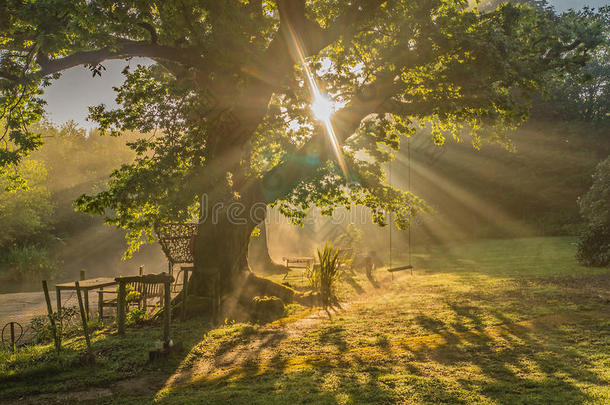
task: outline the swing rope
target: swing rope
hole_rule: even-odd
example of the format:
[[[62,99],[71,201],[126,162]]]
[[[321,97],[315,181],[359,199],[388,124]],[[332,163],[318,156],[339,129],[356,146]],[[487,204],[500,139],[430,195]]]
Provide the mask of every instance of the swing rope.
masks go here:
[[[392,254],[392,232],[393,212],[390,212],[389,237],[389,267],[387,271],[392,274],[392,281],[393,279],[393,273],[397,271],[406,270],[411,270],[411,275],[413,275],[413,267],[411,263],[411,228],[409,225],[408,234],[408,264],[403,266],[393,267]],[[408,176],[407,180],[409,185],[407,185],[409,192],[411,189],[411,161],[410,144],[410,140],[411,139],[407,138],[407,155],[408,159],[407,166],[408,170],[407,172]],[[390,161],[389,168],[389,184],[391,187],[392,179],[392,161]]]

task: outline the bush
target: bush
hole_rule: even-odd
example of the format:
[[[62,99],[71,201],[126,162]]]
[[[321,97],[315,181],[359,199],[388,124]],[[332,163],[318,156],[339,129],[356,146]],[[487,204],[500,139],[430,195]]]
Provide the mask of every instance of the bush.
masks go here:
[[[33,332],[36,343],[47,343],[53,340],[53,333],[48,315],[40,315],[31,319],[29,325],[29,329]],[[74,307],[63,307],[61,311],[61,322],[62,326],[61,331],[62,336],[67,336],[72,334],[78,327],[77,316],[78,314],[77,307],[73,306]],[[56,325],[59,327],[59,318],[56,312],[52,314]]]
[[[610,228],[606,225],[589,225],[580,236],[578,244],[577,258],[583,265],[594,267],[602,267],[610,265]]]
[[[273,296],[255,296],[252,300],[252,305],[253,309],[252,314],[257,321],[268,322],[279,318],[283,316],[285,312],[284,302],[280,298]]]
[[[138,325],[144,323],[148,318],[149,320],[148,314],[146,308],[139,308],[141,309],[136,309],[129,311],[126,315],[126,324],[129,325]]]
[[[579,205],[581,213],[586,222],[586,226],[579,239],[577,257],[580,262],[587,266],[597,266],[601,267],[610,265],[610,157],[609,157],[598,165],[593,176],[593,184],[587,193],[579,199]]]
[[[10,278],[15,281],[35,281],[43,279],[55,279],[59,274],[60,263],[50,256],[47,249],[29,246],[15,247],[9,250],[4,256],[0,258],[0,268],[7,270]]]
[[[131,303],[140,301],[142,297],[142,294],[138,291],[130,284],[126,284],[125,289],[126,294],[125,299],[127,303]],[[117,288],[117,294],[118,292],[118,286]]]

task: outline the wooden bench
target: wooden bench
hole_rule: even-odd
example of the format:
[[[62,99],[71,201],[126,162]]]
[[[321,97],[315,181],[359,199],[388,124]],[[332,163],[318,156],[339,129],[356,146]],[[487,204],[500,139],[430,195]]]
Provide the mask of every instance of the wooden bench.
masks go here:
[[[149,301],[157,299],[159,301],[158,305],[163,307],[164,293],[163,284],[147,282],[146,276],[143,276],[143,269],[141,266],[140,271],[140,276],[134,276],[134,279],[129,283],[138,294],[136,299],[127,301],[127,306],[137,304],[138,309],[153,307],[157,305],[154,303],[149,305]],[[103,320],[103,311],[105,307],[117,308],[117,300],[118,290],[104,290],[102,287],[98,292],[98,306],[99,318]],[[104,295],[111,295],[112,299],[104,298]]]
[[[314,263],[314,257],[284,257],[281,259],[285,262],[286,272],[283,279],[286,279],[291,269],[306,269],[311,267]]]

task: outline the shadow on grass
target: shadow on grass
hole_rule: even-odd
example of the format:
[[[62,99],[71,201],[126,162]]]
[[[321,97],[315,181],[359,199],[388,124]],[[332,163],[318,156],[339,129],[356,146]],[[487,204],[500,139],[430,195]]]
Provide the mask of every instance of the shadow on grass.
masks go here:
[[[83,337],[65,339],[62,343],[61,355],[57,356],[53,344],[24,347],[16,354],[2,353],[0,359],[3,363],[0,369],[0,401],[26,396],[84,391],[97,387],[109,387],[115,382],[138,375],[158,372],[165,373],[173,373],[183,360],[185,352],[175,352],[165,361],[149,362],[149,351],[154,350],[162,335],[160,324],[128,328],[125,337],[117,336],[113,331],[105,330],[95,332],[92,336],[92,348],[96,361],[92,366],[82,362],[86,347]],[[207,321],[203,319],[172,324],[172,338],[181,343],[187,352],[199,342],[210,327]],[[153,393],[158,387],[151,387]]]
[[[156,398],[160,404],[218,403],[253,404],[307,403],[326,404],[353,403],[449,403],[460,404],[484,402],[503,404],[526,403],[530,404],[603,403],[586,388],[593,386],[604,387],[608,383],[595,369],[594,354],[603,352],[603,328],[596,327],[598,320],[585,315],[557,320],[551,316],[523,323],[509,323],[484,328],[480,315],[470,306],[454,305],[453,310],[458,316],[444,323],[429,317],[418,316],[417,321],[430,335],[388,341],[384,338],[369,347],[351,348],[344,327],[329,323],[313,334],[314,352],[275,351],[270,361],[253,355],[246,367],[238,367],[217,379],[198,382],[161,394]],[[266,347],[278,347],[284,337],[277,336],[266,341]],[[583,342],[589,339],[591,344],[573,345],[574,336]],[[137,403],[152,401],[154,397],[138,398]]]
[[[480,316],[467,308],[451,305],[460,320],[444,325],[424,317],[417,318],[420,326],[427,327],[432,334],[429,349],[414,350],[412,345],[404,345],[404,349],[413,355],[413,361],[405,368],[414,375],[425,376],[431,364],[440,369],[456,371],[456,381],[465,392],[479,392],[482,397],[473,401],[478,402],[486,398],[500,404],[512,404],[519,403],[538,404],[595,403],[596,398],[582,388],[593,385],[604,387],[608,382],[598,374],[592,371],[595,367],[591,360],[597,353],[595,347],[586,346],[588,351],[572,345],[572,338],[559,328],[551,316],[523,324],[507,322],[496,327],[483,328]],[[584,318],[571,320],[576,326],[572,332],[581,340],[586,336],[595,342],[600,337],[595,335],[596,320]],[[477,378],[472,378],[471,370],[477,370]],[[604,351],[602,346],[599,351]]]

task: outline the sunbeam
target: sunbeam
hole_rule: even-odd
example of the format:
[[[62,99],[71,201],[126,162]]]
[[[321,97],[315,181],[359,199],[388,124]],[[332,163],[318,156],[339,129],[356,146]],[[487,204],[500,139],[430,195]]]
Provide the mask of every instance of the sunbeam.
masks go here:
[[[331,120],[332,116],[335,111],[336,104],[321,92],[318,84],[313,74],[306,63],[303,47],[294,30],[289,26],[287,31],[290,37],[290,48],[293,56],[303,68],[306,78],[309,91],[312,96],[311,110],[315,118],[320,121],[323,125],[327,135],[333,147],[336,158],[342,172],[346,180],[349,178],[346,164],[343,156],[342,147],[338,140]]]
[[[320,93],[316,93],[314,97],[313,103],[311,105],[311,109],[313,113],[316,118],[324,123],[330,122],[330,118],[334,112],[334,106],[332,102],[324,95]]]

